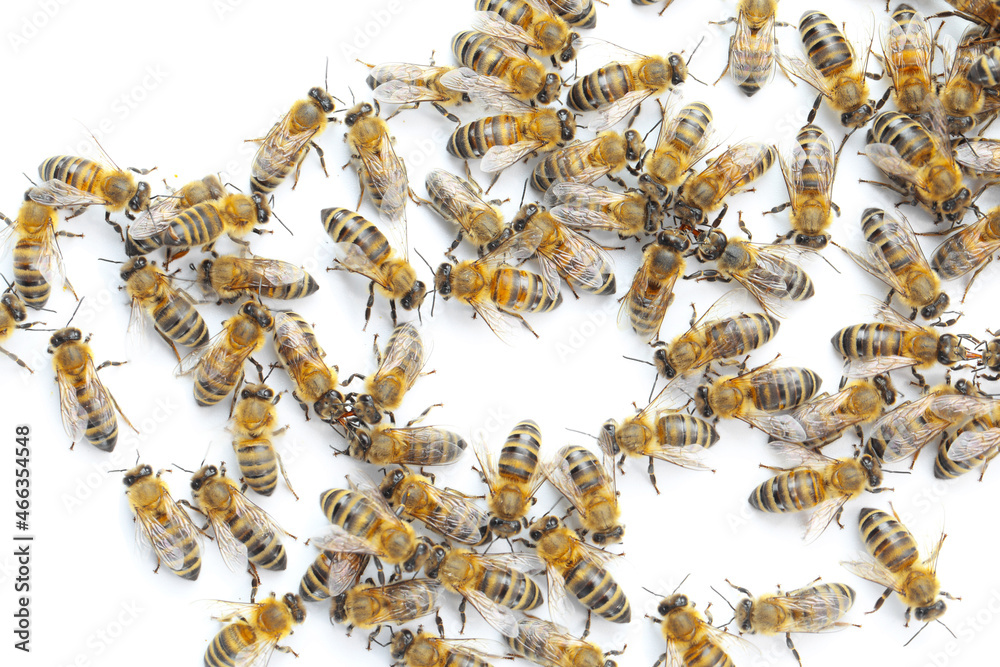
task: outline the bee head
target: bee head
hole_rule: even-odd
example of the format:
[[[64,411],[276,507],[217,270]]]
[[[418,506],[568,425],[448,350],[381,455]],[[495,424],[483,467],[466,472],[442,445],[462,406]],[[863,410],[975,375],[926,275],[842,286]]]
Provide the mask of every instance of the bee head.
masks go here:
[[[451,296],[452,290],[450,279],[453,267],[452,264],[445,262],[440,265],[435,275],[435,287],[436,293],[442,294],[442,298],[447,300]]]
[[[334,110],[335,106],[329,94],[322,87],[312,87],[308,93],[308,97],[316,101],[320,106],[324,112],[329,113]]]
[[[507,520],[495,516],[490,518],[488,525],[490,531],[502,538],[509,538],[520,532],[522,525],[520,521],[516,520]]]
[[[4,292],[0,298],[0,302],[8,311],[12,319],[16,322],[22,322],[27,318],[27,313],[25,305],[19,296],[11,288]]]
[[[668,379],[673,379],[676,375],[676,371],[669,361],[666,349],[665,347],[658,347],[654,353],[653,357],[653,361],[658,373]]]
[[[943,202],[940,208],[945,212],[944,218],[951,222],[959,222],[963,218],[971,199],[971,194],[968,188],[963,187],[955,196]]]
[[[398,468],[388,473],[387,473],[380,485],[380,491],[383,497],[387,500],[391,500],[398,486],[406,477],[406,471]]]
[[[686,80],[688,73],[687,65],[679,54],[670,54],[667,59],[672,71],[671,78],[671,84],[675,86],[679,85]]]
[[[423,565],[424,572],[427,577],[433,578],[437,578],[441,566],[448,552],[446,548],[440,545],[435,545],[429,552]]]
[[[625,132],[624,137],[626,144],[626,159],[630,161],[637,161],[645,150],[645,146],[641,135],[637,130],[630,129]]]
[[[332,422],[337,421],[344,416],[345,410],[345,397],[341,392],[335,389],[330,389],[319,398],[313,405],[314,412],[325,422]]]
[[[381,422],[382,418],[381,412],[376,404],[374,397],[370,394],[361,394],[354,397],[353,402],[353,413],[367,424],[377,424]]]
[[[801,246],[818,250],[827,246],[831,236],[822,234],[818,235],[797,234],[795,237],[795,244]]]
[[[82,333],[79,328],[71,327],[66,327],[55,332],[50,339],[48,351],[51,353],[57,348],[66,343],[74,342],[78,342],[82,340]]]
[[[268,308],[262,304],[252,301],[247,301],[240,309],[240,313],[252,319],[262,328],[269,331],[273,328],[273,318]]]
[[[883,479],[880,464],[877,458],[870,454],[863,454],[859,459],[859,463],[866,474],[868,487],[872,489],[878,488],[881,484]]]
[[[422,304],[426,295],[426,286],[424,282],[417,280],[413,284],[409,291],[400,299],[400,304],[403,309],[409,311],[420,307]]]
[[[256,213],[256,218],[258,223],[261,224],[267,223],[271,214],[268,202],[263,194],[254,192],[250,198],[254,205]]]
[[[550,72],[546,74],[542,90],[536,95],[535,99],[542,105],[546,105],[557,99],[559,90],[562,84],[561,79],[558,74]]]
[[[368,102],[362,102],[350,110],[345,117],[344,122],[346,126],[351,127],[361,118],[368,116],[373,112],[373,108]]]
[[[745,633],[756,634],[751,621],[754,604],[753,600],[749,598],[745,598],[737,604],[735,611],[735,620],[740,632]]]
[[[952,334],[945,334],[939,337],[937,352],[937,358],[938,362],[944,365],[952,365],[964,360],[967,358],[967,351],[961,343],[961,339]]]
[[[947,607],[945,601],[939,598],[933,605],[915,608],[913,616],[917,621],[928,622],[934,621],[945,614]]]
[[[698,244],[697,255],[698,260],[702,262],[713,261],[717,260],[723,253],[728,243],[727,236],[721,230],[713,229],[709,231],[706,239]]]
[[[874,107],[871,100],[852,111],[841,114],[841,122],[843,126],[857,129],[862,127],[868,123],[874,115]]]
[[[299,596],[291,593],[286,593],[283,597],[283,601],[286,607],[292,615],[293,622],[300,625],[305,619],[306,613]]]
[[[523,206],[514,217],[511,222],[511,227],[515,233],[524,231],[530,221],[539,211],[537,204],[531,203]],[[498,247],[501,240],[496,238],[496,241],[491,241],[487,249],[492,251],[494,242]]]
[[[690,603],[686,595],[682,594],[675,594],[662,600],[657,607],[657,613],[661,616],[665,616],[670,612],[676,609],[687,607]]]
[[[350,441],[347,453],[353,458],[362,460],[366,458],[372,444],[371,434],[362,427],[362,423],[359,419],[351,418],[344,423]]]
[[[556,116],[560,124],[560,138],[565,142],[571,141],[575,137],[576,125],[576,118],[566,109],[558,109]]]
[[[201,489],[209,479],[218,475],[219,471],[214,465],[208,465],[203,467],[192,476],[190,484],[192,490],[197,491]]]
[[[139,464],[127,471],[123,479],[123,482],[126,487],[130,487],[141,479],[152,476],[153,472],[151,468],[148,464]]]
[[[567,46],[559,53],[559,60],[564,63],[567,63],[571,61],[576,57],[577,53],[573,43],[579,39],[579,33],[573,32],[568,35],[566,42]]]
[[[142,256],[138,256],[124,263],[120,270],[120,276],[122,280],[126,282],[136,273],[144,269],[148,266],[148,262],[146,258]]]
[[[413,555],[403,563],[402,568],[404,572],[411,573],[417,572],[423,567],[430,556],[430,552],[434,546],[427,537],[420,537],[414,549]]]
[[[941,291],[932,303],[924,306],[920,312],[921,316],[925,319],[933,319],[946,310],[950,302],[949,296],[945,293]]]
[[[129,209],[135,212],[139,212],[146,208],[150,199],[151,193],[151,187],[146,181],[141,181],[137,184],[135,193],[129,201]]]
[[[395,634],[392,638],[391,643],[391,657],[396,660],[401,660],[404,656],[414,640],[413,632],[407,629],[403,629]]]
[[[696,388],[694,399],[696,409],[701,415],[707,419],[714,416],[714,412],[711,406],[710,401],[711,387],[707,384],[702,384]]]
[[[547,515],[535,521],[529,528],[529,536],[531,540],[537,542],[545,535],[559,528],[561,524],[559,518],[551,515]]]
[[[624,527],[619,525],[608,531],[591,533],[591,537],[595,544],[601,546],[621,542],[624,534]]]
[[[617,439],[617,423],[613,420],[608,420],[602,425],[600,433],[598,437],[598,442],[601,450],[612,456],[620,455],[621,449]]]

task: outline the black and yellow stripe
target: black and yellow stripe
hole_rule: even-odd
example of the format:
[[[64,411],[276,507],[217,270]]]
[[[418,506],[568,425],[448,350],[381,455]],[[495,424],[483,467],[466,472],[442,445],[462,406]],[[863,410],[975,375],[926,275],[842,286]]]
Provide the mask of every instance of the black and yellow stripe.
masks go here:
[[[830,78],[853,67],[854,59],[850,48],[843,34],[828,16],[818,11],[808,11],[801,17],[799,27],[800,36],[809,61],[824,78]]]
[[[502,267],[493,273],[490,288],[490,299],[502,310],[510,312],[547,312],[553,310],[562,303],[562,294],[557,292],[554,298],[548,291],[547,285],[542,277],[534,273],[509,267]]]
[[[818,374],[808,368],[792,367],[780,367],[763,371],[754,375],[753,390],[750,394],[753,405],[760,410],[772,412],[793,408],[810,399],[820,387],[822,381]]]
[[[756,487],[749,497],[749,504],[756,509],[764,512],[781,513],[797,512],[817,506],[827,498],[827,495],[821,472],[814,470],[800,468],[778,474]]]
[[[566,105],[573,110],[584,112],[596,110],[611,104],[620,99],[630,92],[637,89],[636,79],[631,68],[624,64],[617,62],[612,62],[607,65],[598,69],[579,79],[571,86],[566,98]]]
[[[586,559],[580,559],[577,563],[566,570],[563,575],[567,590],[579,599],[582,604],[595,613],[613,623],[629,623],[631,619],[631,607],[623,589],[604,568]]]
[[[865,507],[859,514],[859,528],[862,539],[869,554],[891,572],[900,573],[912,567],[919,559],[917,544],[911,533],[891,515],[883,511]]]
[[[720,436],[712,424],[704,420],[689,414],[679,412],[677,413],[667,413],[659,415],[656,422],[656,435],[658,443],[664,445],[682,447],[696,447],[708,448],[718,442]]]
[[[242,437],[238,436],[233,439],[233,447],[243,480],[249,488],[262,495],[268,496],[272,494],[276,488],[278,472],[278,465],[277,454],[272,442],[268,438],[258,437]]]
[[[521,122],[518,116],[510,114],[502,114],[496,116],[486,117],[461,126],[454,131],[448,141],[447,146],[448,152],[454,156],[466,159],[482,158],[489,149],[498,146],[508,146],[518,142],[522,139]]]

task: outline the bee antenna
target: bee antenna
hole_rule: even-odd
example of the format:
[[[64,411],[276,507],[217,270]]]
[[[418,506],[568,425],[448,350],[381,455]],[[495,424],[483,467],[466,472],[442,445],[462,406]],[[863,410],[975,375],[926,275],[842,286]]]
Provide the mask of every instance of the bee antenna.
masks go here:
[[[704,41],[705,37],[703,36],[696,45],[689,56],[685,64],[689,64],[694,55],[700,47]]]
[[[710,586],[711,590],[713,590],[718,596],[724,600],[729,607],[735,612],[735,608],[723,594],[713,587]],[[732,620],[726,623],[727,627]]]
[[[81,122],[77,121],[86,131],[91,137],[100,151],[103,156],[114,166],[116,170],[121,171],[120,167],[119,167],[105,150],[97,138],[89,128]]]
[[[665,596],[649,589],[644,586],[643,585],[642,589],[650,594],[660,598],[663,598],[667,596]]]
[[[66,324],[64,328],[69,326],[69,325],[75,317],[81,306],[85,298],[86,297],[81,297],[77,304],[77,305]]]
[[[127,470],[125,469],[115,469],[106,471],[108,473],[115,473],[124,472]]]
[[[273,210],[271,210],[271,216],[278,220],[279,224],[283,227],[288,231],[290,235],[294,236],[294,234],[280,218],[275,214]]]
[[[272,364],[269,368],[268,374],[266,376],[260,377],[260,372],[258,372],[261,384],[265,383],[270,376],[273,372],[279,365]]]
[[[566,430],[572,432],[580,434],[594,439],[594,440],[598,440],[598,438],[597,437],[585,432],[576,429],[568,428],[567,426]]]
[[[26,173],[22,172],[22,173],[32,186],[35,186],[36,184]]]
[[[690,573],[688,573],[675,588],[672,592],[672,594],[677,592],[677,591],[686,581],[690,576]]]
[[[904,647],[908,646],[930,623],[925,623],[904,645]],[[951,632],[950,630],[949,628],[949,632]]]
[[[528,184],[529,179],[526,179],[522,190],[522,194],[521,199],[519,205],[520,209],[523,205],[524,200],[526,195],[526,191]]]
[[[663,123],[663,119],[662,114],[660,119],[646,134],[643,138],[644,144],[652,132]]]
[[[351,103],[352,107],[355,106],[356,102],[355,96],[351,87],[349,85],[348,87],[349,91],[351,94],[352,101]]]
[[[182,467],[175,463],[172,463],[171,465],[189,474],[194,474],[194,472],[186,469]]]
[[[953,638],[957,638],[954,632],[946,625],[939,619],[935,620],[944,627],[950,633]]]
[[[104,258],[98,258],[98,261],[101,261],[109,263],[118,264],[122,264],[125,262],[114,260],[112,260]]]
[[[0,278],[2,278],[4,282],[7,286],[7,290],[10,291],[14,291],[14,287],[11,282],[7,280],[6,276],[4,274],[0,273]]]
[[[434,270],[433,268],[420,252],[415,248],[414,247],[414,251],[420,258],[425,264],[431,272],[433,274],[434,274]]]
[[[646,360],[631,357],[624,355],[623,354],[623,358],[652,366],[656,366],[653,363]]]
[[[892,474],[911,474],[912,471],[908,470],[903,471],[903,470],[882,469],[882,473],[887,474],[885,473]]]
[[[325,62],[324,81],[324,90],[328,89],[328,79],[329,59],[328,55]]]
[[[224,185],[235,190],[240,193],[242,193],[242,191],[239,187],[232,183],[228,182],[227,181]]]

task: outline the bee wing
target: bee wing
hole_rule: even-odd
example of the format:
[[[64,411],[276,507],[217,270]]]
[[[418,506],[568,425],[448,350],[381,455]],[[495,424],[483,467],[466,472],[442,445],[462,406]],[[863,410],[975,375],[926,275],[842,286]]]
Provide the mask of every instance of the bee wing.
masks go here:
[[[416,380],[427,361],[423,344],[415,327],[410,324],[405,324],[396,329],[402,334],[397,336],[392,345],[384,351],[385,355],[376,374],[387,372],[393,369],[402,368],[407,369],[407,373],[400,378],[410,387]],[[416,364],[410,363],[414,361],[418,362]]]
[[[565,586],[565,581],[560,571],[547,564],[546,569],[547,591],[550,614],[553,619],[564,619],[568,617],[572,614],[573,607]],[[520,629],[522,633],[524,630],[523,624]],[[552,664],[560,664],[556,662]]]
[[[447,100],[446,96],[425,87],[416,85],[400,80],[392,80],[381,84],[373,90],[373,97],[380,102],[385,103],[403,104],[430,101],[428,102]]]
[[[482,660],[503,659],[507,650],[499,643],[493,640],[477,639],[447,639],[431,637],[430,641],[452,653],[477,658]]]
[[[826,98],[830,98],[832,91],[829,85],[819,72],[808,62],[794,56],[787,56],[783,54],[779,54],[779,58],[784,70],[803,81],[814,88]]]
[[[858,266],[871,275],[889,286],[898,292],[905,294],[909,291],[907,285],[902,278],[893,272],[879,245],[874,243],[866,242],[867,257],[862,256],[845,247],[840,246],[841,250],[851,258]]]
[[[793,467],[807,467],[813,469],[820,469],[825,467],[834,460],[818,451],[807,448],[798,443],[790,442],[775,441],[770,443],[774,450],[790,462]]]
[[[236,517],[245,521],[253,528],[254,533],[268,543],[287,534],[275,521],[272,517],[265,512],[242,493],[235,493],[231,495],[231,507]],[[212,523],[216,535],[225,534],[235,543],[224,549],[223,544],[224,540],[220,540],[219,544],[224,560],[231,571],[236,571],[244,566],[246,547],[233,536],[229,524],[223,521],[221,512],[210,513],[210,521],[213,514],[219,516],[219,521]]]
[[[806,544],[810,544],[816,540],[827,528],[841,510],[849,498],[849,496],[831,497],[817,505],[809,517],[803,539]]]
[[[489,173],[500,172],[516,163],[523,158],[545,145],[545,141],[530,139],[516,142],[509,145],[501,145],[493,146],[487,150],[481,161],[480,166],[483,171]]]
[[[991,407],[992,400],[978,397],[948,394],[950,395],[930,395],[903,406],[883,416],[872,427],[893,435],[887,442],[884,460],[891,463],[907,457],[921,448],[957,421],[971,418]],[[929,410],[941,418],[935,423],[927,423],[919,417]]]
[[[956,142],[953,147],[955,161],[962,167],[967,170],[979,173],[995,174],[1000,171],[1000,140],[980,138],[975,140],[964,140]]]
[[[759,655],[760,651],[754,644],[740,636],[729,633],[725,629],[703,622],[700,626],[709,639],[719,645],[726,653],[738,652],[746,654],[754,654]],[[686,667],[682,661],[678,667]]]
[[[510,345],[513,337],[513,329],[510,316],[502,312],[492,300],[487,296],[480,296],[470,300],[469,303],[480,317],[500,340]]]
[[[556,206],[550,209],[551,216],[570,229],[585,231],[596,230],[614,232],[624,232],[628,229],[621,221],[600,210],[589,208],[579,208],[568,206]]]
[[[687,644],[677,640],[671,639],[667,639],[666,644],[666,662],[665,667],[687,667],[684,659],[684,655]]]
[[[625,199],[625,195],[602,188],[598,188],[591,185],[574,181],[558,181],[552,184],[544,196],[543,202],[545,206],[551,207],[558,203],[563,203],[573,207],[590,204],[597,205],[609,205],[617,203]]]
[[[750,409],[744,416],[744,420],[757,428],[783,442],[803,442],[809,439],[806,432],[800,423],[791,414],[774,414]]]
[[[29,198],[37,203],[54,208],[74,208],[92,205],[105,205],[109,202],[104,198],[77,188],[57,179],[51,179],[30,188],[25,194]]]
[[[734,81],[738,85],[743,83],[755,72],[767,71],[766,82],[770,81],[773,76],[774,44],[774,27],[775,19],[774,14],[769,15],[763,24],[755,29],[748,21],[744,19],[742,13],[737,21],[730,48],[730,53],[740,53],[744,55],[745,61],[743,68],[730,67],[730,72]]]
[[[304,131],[296,131],[291,112],[287,112],[279,123],[275,124],[267,134],[259,147],[253,163],[253,169],[256,175],[269,175],[283,172],[287,163],[295,159],[312,138],[316,135],[317,128],[313,127]]]
[[[593,240],[567,227],[559,225],[562,242],[551,254],[551,258],[558,266],[562,267],[569,279],[583,285],[594,288],[600,288],[604,282],[601,272],[602,267],[612,267],[613,263],[607,252]]]
[[[183,210],[179,203],[180,199],[175,196],[165,196],[160,198],[153,204],[145,209],[129,227],[128,234],[134,239],[148,238],[162,231],[167,227],[169,222]]]
[[[82,437],[89,423],[107,423],[116,419],[113,401],[98,377],[92,359],[88,358],[86,363],[82,381],[84,392],[79,392],[65,373],[57,371],[57,383],[59,390],[62,421],[65,432],[75,441]],[[80,403],[78,393],[88,394],[90,399],[86,408]]]
[[[656,287],[650,288],[654,275],[649,261],[643,261],[636,273],[628,292],[622,300],[622,304],[619,309],[618,318],[619,325],[624,327],[629,321],[629,313],[632,308],[633,301],[637,296],[641,298],[640,302],[642,309],[649,312],[652,318],[661,323],[672,300],[674,287],[681,272],[675,271],[665,280],[656,279]],[[653,294],[652,298],[645,298],[651,291]],[[650,340],[656,336],[655,332]]]
[[[610,170],[608,166],[602,165],[589,165],[583,170],[573,169],[574,165],[589,163],[588,157],[596,145],[603,140],[599,137],[585,142],[577,142],[563,148],[556,154],[555,159],[561,166],[558,171],[565,173],[575,173],[573,180],[579,182],[590,183],[607,174]]]
[[[371,187],[382,193],[382,201],[379,208],[380,219],[388,224],[390,232],[398,243],[396,247],[406,258],[408,251],[408,240],[406,230],[405,208],[408,190],[407,177],[404,165],[394,150],[390,136],[384,131],[380,138],[380,145],[377,151],[361,151],[361,159],[371,179]]]
[[[497,603],[479,591],[470,587],[466,587],[461,590],[461,594],[476,608],[489,625],[506,637],[516,637],[518,633],[518,617],[514,611]]]
[[[224,623],[250,619],[261,605],[261,603],[251,602],[244,602],[217,600],[197,600],[196,604],[207,612],[212,619]]]
[[[236,572],[246,567],[247,551],[245,545],[235,538],[229,525],[225,520],[222,511],[208,510],[206,514],[213,530],[220,553],[227,568],[232,572]]]
[[[488,523],[488,514],[465,497],[428,485],[425,490],[436,499],[440,510],[422,518],[427,527],[449,537],[454,540],[466,544],[479,544],[482,540],[483,534],[482,530]]]
[[[278,260],[253,257],[251,258],[238,258],[237,264],[243,264],[246,268],[249,279],[246,286],[253,289],[273,288],[296,283],[309,277],[308,273],[304,269],[289,262]]]
[[[616,101],[598,110],[598,117],[588,125],[588,129],[595,132],[599,132],[609,129],[624,119],[627,115],[647,98],[653,94],[653,90],[645,89],[631,91]]]
[[[520,232],[509,234],[493,249],[476,261],[476,264],[489,269],[497,268],[507,263],[520,263],[532,257],[536,252],[542,238],[542,234],[534,225]]]
[[[225,326],[203,346],[195,349],[183,357],[175,369],[175,376],[181,376],[189,374],[199,367],[204,362],[213,366],[218,366],[215,362],[227,356],[223,339],[228,335],[228,330]]]
[[[396,514],[395,511],[381,493],[378,487],[371,479],[364,475],[360,474],[357,482],[348,477],[350,489],[363,495],[372,505],[372,509],[379,514],[381,519],[398,524],[402,522]]]
[[[327,588],[331,596],[335,596],[345,592],[354,585],[368,564],[369,557],[363,554],[327,551],[326,556],[330,564],[327,580]]]
[[[532,110],[531,106],[515,98],[516,90],[509,86],[504,80],[494,77],[481,75],[469,68],[462,67],[443,74],[440,80],[441,84],[451,90],[467,94],[472,101],[483,106],[487,113],[508,113],[512,114],[527,113]]]
[[[508,22],[498,13],[490,11],[477,11],[473,13],[472,29],[479,32],[512,42],[523,44],[536,49],[542,45],[521,27]]]
[[[700,456],[699,448],[685,447],[655,443],[654,445],[644,450],[642,454],[661,460],[668,462],[681,467],[698,470],[708,470],[709,466],[705,465]]]
[[[558,460],[543,462],[541,466],[543,474],[549,481],[579,513],[584,514],[586,507],[582,494],[572,479],[569,463],[563,458],[559,456]]]
[[[393,429],[393,435],[398,438],[410,448],[419,450],[436,459],[452,449],[452,440],[449,436],[449,432],[439,428],[438,427],[409,427]],[[441,464],[454,463],[458,456],[454,460],[441,461]],[[457,455],[461,456],[461,449]]]
[[[179,570],[184,562],[186,552],[179,546],[191,539],[200,545],[200,532],[185,512],[167,493],[162,500],[163,517],[155,516],[150,513],[141,511],[136,513],[137,524],[142,535],[147,538],[159,560],[172,570]],[[167,530],[166,525],[171,525],[172,531]]]
[[[744,185],[746,177],[754,168],[769,152],[773,153],[774,149],[770,146],[765,144],[751,142],[749,143],[737,144],[718,157],[707,169],[719,170],[723,186],[720,191],[720,196],[725,196]]]
[[[143,305],[140,300],[133,298],[131,301],[129,321],[126,332],[126,356],[131,359],[140,357],[150,349],[150,342],[148,334],[150,324]]]
[[[477,437],[473,442],[473,450],[479,464],[482,473],[486,481],[486,484],[491,495],[495,493],[501,481],[498,476],[498,467],[496,458],[485,441]]]
[[[388,287],[387,282],[382,270],[367,257],[360,246],[351,242],[334,243],[334,252],[337,262],[347,270],[365,277],[383,287]]]
[[[426,185],[429,194],[444,203],[443,210],[436,205],[434,207],[441,216],[449,221],[461,225],[466,232],[469,212],[491,208],[492,207],[477,194],[467,182],[444,170],[436,169],[429,173],[426,178]]]
[[[369,620],[372,625],[379,625],[398,622],[395,617],[400,609],[413,610],[419,602],[419,608],[425,608],[425,596],[430,598],[430,607],[435,610],[439,607],[438,600],[443,589],[441,583],[437,580],[422,578],[424,579],[411,579],[391,584],[382,588],[382,595],[386,601],[377,612],[372,615]]]
[[[1000,446],[1000,429],[994,429],[976,432],[964,432],[956,436],[948,451],[948,457],[954,461],[963,461],[978,457]]]
[[[930,72],[931,50],[931,37],[924,17],[917,12],[905,25],[892,21],[883,26],[880,38],[884,58],[883,64],[897,86],[901,82],[897,80],[901,68]],[[946,65],[945,70],[949,69]]]
[[[541,560],[536,554],[524,552],[513,552],[509,553],[483,554],[473,554],[473,557],[487,566],[495,569],[528,571],[538,569],[542,564]]]
[[[886,373],[893,370],[914,366],[919,362],[908,357],[896,356],[882,356],[869,359],[852,359],[846,365],[844,373],[848,378],[864,378]]]
[[[800,424],[807,434],[808,440],[818,440],[838,432],[856,423],[856,420],[836,411],[850,396],[845,392],[839,392],[836,394],[819,399],[815,399],[800,406],[790,414]]]
[[[880,170],[889,175],[897,177],[919,187],[920,175],[919,170],[902,158],[896,149],[888,144],[874,143],[866,146],[863,152]]]
[[[325,551],[364,555],[383,556],[371,543],[346,531],[343,527],[332,523],[328,528],[328,532],[323,535],[310,538],[310,543]]]
[[[786,595],[775,596],[778,606],[788,609],[792,613],[813,619],[825,617],[829,624],[829,626],[808,631],[813,632],[825,632],[841,630],[845,626],[836,624],[836,620],[839,616],[831,615],[830,609],[842,609],[844,614],[852,605],[850,598],[834,593],[817,591],[811,588],[808,592],[791,591]]]
[[[237,655],[235,659],[235,663],[236,667],[267,667],[271,656],[277,646],[279,641],[279,637],[275,635],[270,635],[258,632],[255,636],[255,641],[249,645],[242,648]]]
[[[453,68],[396,62],[394,63],[383,63],[372,68],[369,73],[373,80],[380,85],[396,80],[405,81],[424,80],[433,78]]]

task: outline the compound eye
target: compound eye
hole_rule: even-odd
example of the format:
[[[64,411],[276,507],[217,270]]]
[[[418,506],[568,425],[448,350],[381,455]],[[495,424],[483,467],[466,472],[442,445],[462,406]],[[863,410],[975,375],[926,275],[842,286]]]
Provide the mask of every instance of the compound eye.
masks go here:
[[[558,519],[554,517],[550,517],[546,522],[546,528],[550,530],[554,529],[558,527]]]
[[[541,531],[535,530],[530,532],[529,537],[530,535],[531,539],[537,542],[541,539],[542,535]]]

